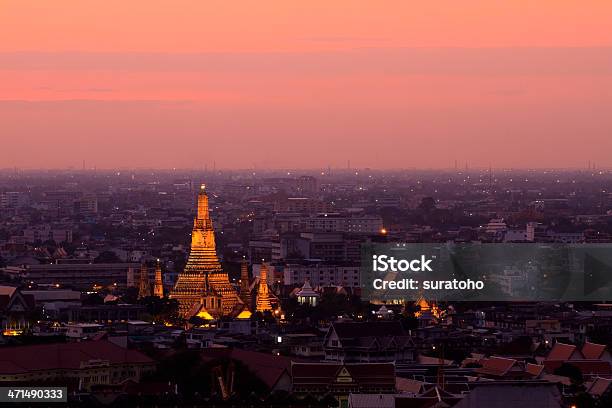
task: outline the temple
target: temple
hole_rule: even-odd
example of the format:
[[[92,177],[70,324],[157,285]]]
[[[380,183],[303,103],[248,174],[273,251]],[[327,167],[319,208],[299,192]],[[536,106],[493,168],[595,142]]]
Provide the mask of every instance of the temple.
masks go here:
[[[317,305],[318,300],[320,296],[317,292],[314,291],[310,284],[310,283],[308,278],[304,283],[302,287],[296,294],[298,303],[303,304],[307,304],[313,307]]]
[[[161,266],[159,260],[158,260],[155,271],[154,283],[153,296],[160,298],[164,298],[163,285],[162,273]]]
[[[243,260],[241,267],[240,293],[240,298],[249,310],[253,309],[252,308],[252,299],[249,279],[248,266],[247,261]]]
[[[262,263],[260,273],[259,283],[257,292],[256,305],[256,312],[272,311],[273,310],[271,302],[267,278],[268,267],[266,263]]]
[[[208,197],[203,184],[197,198],[197,211],[192,232],[191,248],[187,263],[183,272],[179,274],[175,285],[169,296],[179,302],[179,314],[185,318],[196,316],[206,319],[217,318],[223,316],[234,316],[241,311],[242,302],[228,278],[228,274],[223,271],[217,256],[214,231],[209,212]]]
[[[141,266],[139,285],[138,297],[141,298],[147,297],[151,295],[150,291],[149,276],[149,272],[147,267],[144,262]]]
[[[442,318],[443,312],[434,301],[429,301],[421,294],[418,298],[414,303],[415,306],[418,306],[418,310],[414,313],[415,317],[419,318],[426,317],[430,316],[436,319]]]

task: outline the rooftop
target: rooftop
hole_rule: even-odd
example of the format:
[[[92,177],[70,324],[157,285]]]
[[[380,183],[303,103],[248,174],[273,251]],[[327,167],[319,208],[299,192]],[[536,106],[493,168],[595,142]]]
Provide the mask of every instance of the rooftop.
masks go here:
[[[107,361],[111,364],[150,364],[154,361],[138,351],[126,349],[108,341],[102,340],[98,341],[88,341],[73,343],[68,343],[11,347],[0,348],[0,374],[18,374],[36,371],[59,369],[80,369],[84,361],[101,360]]]

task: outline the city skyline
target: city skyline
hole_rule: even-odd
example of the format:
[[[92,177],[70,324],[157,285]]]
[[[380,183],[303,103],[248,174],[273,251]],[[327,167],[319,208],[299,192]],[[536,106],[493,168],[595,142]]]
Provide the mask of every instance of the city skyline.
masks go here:
[[[433,167],[389,167],[385,168],[377,167],[353,166],[347,167],[346,162],[344,167],[339,166],[305,167],[224,167],[217,164],[204,163],[197,167],[164,167],[132,166],[102,167],[89,163],[78,165],[69,165],[65,167],[0,167],[0,174],[56,174],[70,173],[79,174],[108,174],[119,173],[115,175],[136,174],[175,173],[183,176],[208,178],[232,174],[257,176],[270,175],[297,177],[305,175],[324,176],[355,176],[378,173],[380,174],[402,172],[417,174],[439,173],[443,175],[448,174],[481,174],[482,176],[517,173],[530,172],[548,174],[546,173],[573,174],[609,174],[612,166],[604,166],[594,161],[590,161],[571,167],[538,166],[520,167],[493,167],[492,165],[478,164],[457,161],[457,164],[451,163],[447,166]]]
[[[3,384],[63,386],[70,406],[92,406],[101,394],[110,406],[160,405],[169,407],[227,405],[337,407],[360,398],[387,402],[386,408],[439,405],[438,390],[448,406],[465,408],[492,387],[505,408],[513,408],[519,396],[529,395],[523,406],[566,408],[588,397],[592,408],[609,406],[612,387],[612,315],[609,308],[612,255],[612,172],[608,171],[381,171],[284,172],[86,171],[0,171],[0,326]],[[390,272],[372,269],[370,250],[380,262],[387,256]],[[385,377],[364,375],[376,369]],[[563,388],[575,380],[581,388]],[[52,357],[32,360],[33,353]],[[407,261],[413,272],[402,273]]]

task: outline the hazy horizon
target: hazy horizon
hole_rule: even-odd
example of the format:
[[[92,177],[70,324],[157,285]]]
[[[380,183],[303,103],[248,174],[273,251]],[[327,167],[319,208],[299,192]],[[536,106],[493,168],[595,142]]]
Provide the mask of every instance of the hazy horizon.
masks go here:
[[[168,173],[172,172],[181,173],[185,172],[214,174],[226,172],[251,173],[255,176],[264,173],[282,173],[289,172],[287,176],[299,176],[308,173],[314,173],[321,176],[328,175],[328,170],[333,174],[348,174],[371,171],[384,173],[403,172],[454,172],[458,173],[489,172],[558,172],[562,173],[585,172],[597,173],[602,172],[609,173],[612,169],[608,167],[601,167],[595,163],[588,163],[583,167],[522,167],[506,168],[502,167],[472,166],[467,168],[459,166],[456,168],[451,166],[447,167],[429,168],[424,167],[400,168],[350,167],[295,167],[261,168],[252,168],[208,167],[185,167],[181,168],[143,167],[80,167],[75,166],[48,168],[24,167],[0,167],[0,173],[23,172],[58,172],[79,172],[83,173],[102,172],[161,172]],[[298,175],[293,172],[300,172]]]

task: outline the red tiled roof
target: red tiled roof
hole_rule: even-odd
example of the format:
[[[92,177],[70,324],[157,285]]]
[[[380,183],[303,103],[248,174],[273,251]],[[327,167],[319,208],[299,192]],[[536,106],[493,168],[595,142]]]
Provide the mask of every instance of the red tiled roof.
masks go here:
[[[444,390],[437,385],[436,385],[419,395],[419,397],[431,397],[452,398],[453,396],[452,394]]]
[[[354,364],[349,364],[345,365],[351,376],[359,382],[366,381],[369,383],[388,383],[395,386],[395,365],[392,363],[368,363],[362,364],[356,363]]]
[[[605,393],[609,389],[612,384],[612,379],[606,379],[598,377],[590,385],[587,390],[588,393],[599,397]]]
[[[439,357],[432,357],[419,354],[417,357],[417,361],[419,364],[430,365],[451,365],[454,363],[453,360],[440,359]]]
[[[600,359],[606,349],[606,345],[597,344],[595,343],[585,342],[585,343],[581,351],[585,359],[594,359],[592,360]]]
[[[474,389],[456,404],[451,406],[458,408],[481,408],[534,407],[561,408],[565,405],[562,402],[562,397],[558,388],[555,384],[536,381],[511,381],[507,382],[484,382],[475,384]]]
[[[536,377],[540,376],[544,369],[544,365],[534,364],[528,363],[525,368],[525,371],[529,374],[534,375],[532,376]]]
[[[498,376],[502,376],[506,374],[517,362],[517,360],[500,357],[492,357],[481,360],[482,366],[474,371],[480,374],[485,374]]]
[[[396,389],[400,392],[409,392],[415,394],[419,394],[426,383],[419,381],[411,379],[400,377],[396,377]]]
[[[291,365],[291,359],[286,357],[270,355],[269,354],[253,352],[234,348],[231,354],[231,358],[241,361],[271,389],[278,381],[283,374],[284,373],[288,372]]]
[[[233,348],[211,348],[203,351],[202,354],[203,359],[213,360],[219,358],[229,358],[243,363],[247,368],[267,385],[271,390],[283,374],[290,371],[291,363],[291,359],[287,357]]]
[[[108,341],[101,340],[73,343],[68,343],[0,348],[0,374],[12,374],[25,373],[32,371],[58,369],[79,369],[82,362],[93,360],[105,360],[113,364],[124,364],[129,363],[138,364],[153,363],[152,359],[135,350],[128,350]]]
[[[571,385],[571,379],[568,377],[552,374],[544,374],[541,378],[541,379],[551,383],[567,385],[567,386]]]
[[[572,345],[556,342],[546,359],[549,360],[561,360],[565,361],[569,360],[574,352],[578,351],[580,353],[577,349],[575,345]]]
[[[0,294],[0,310],[4,310],[10,306],[11,302],[17,301],[18,297],[19,298],[23,299],[24,305],[27,309],[35,309],[35,299],[33,295],[29,294],[24,294],[18,291],[15,291],[10,294]]]

